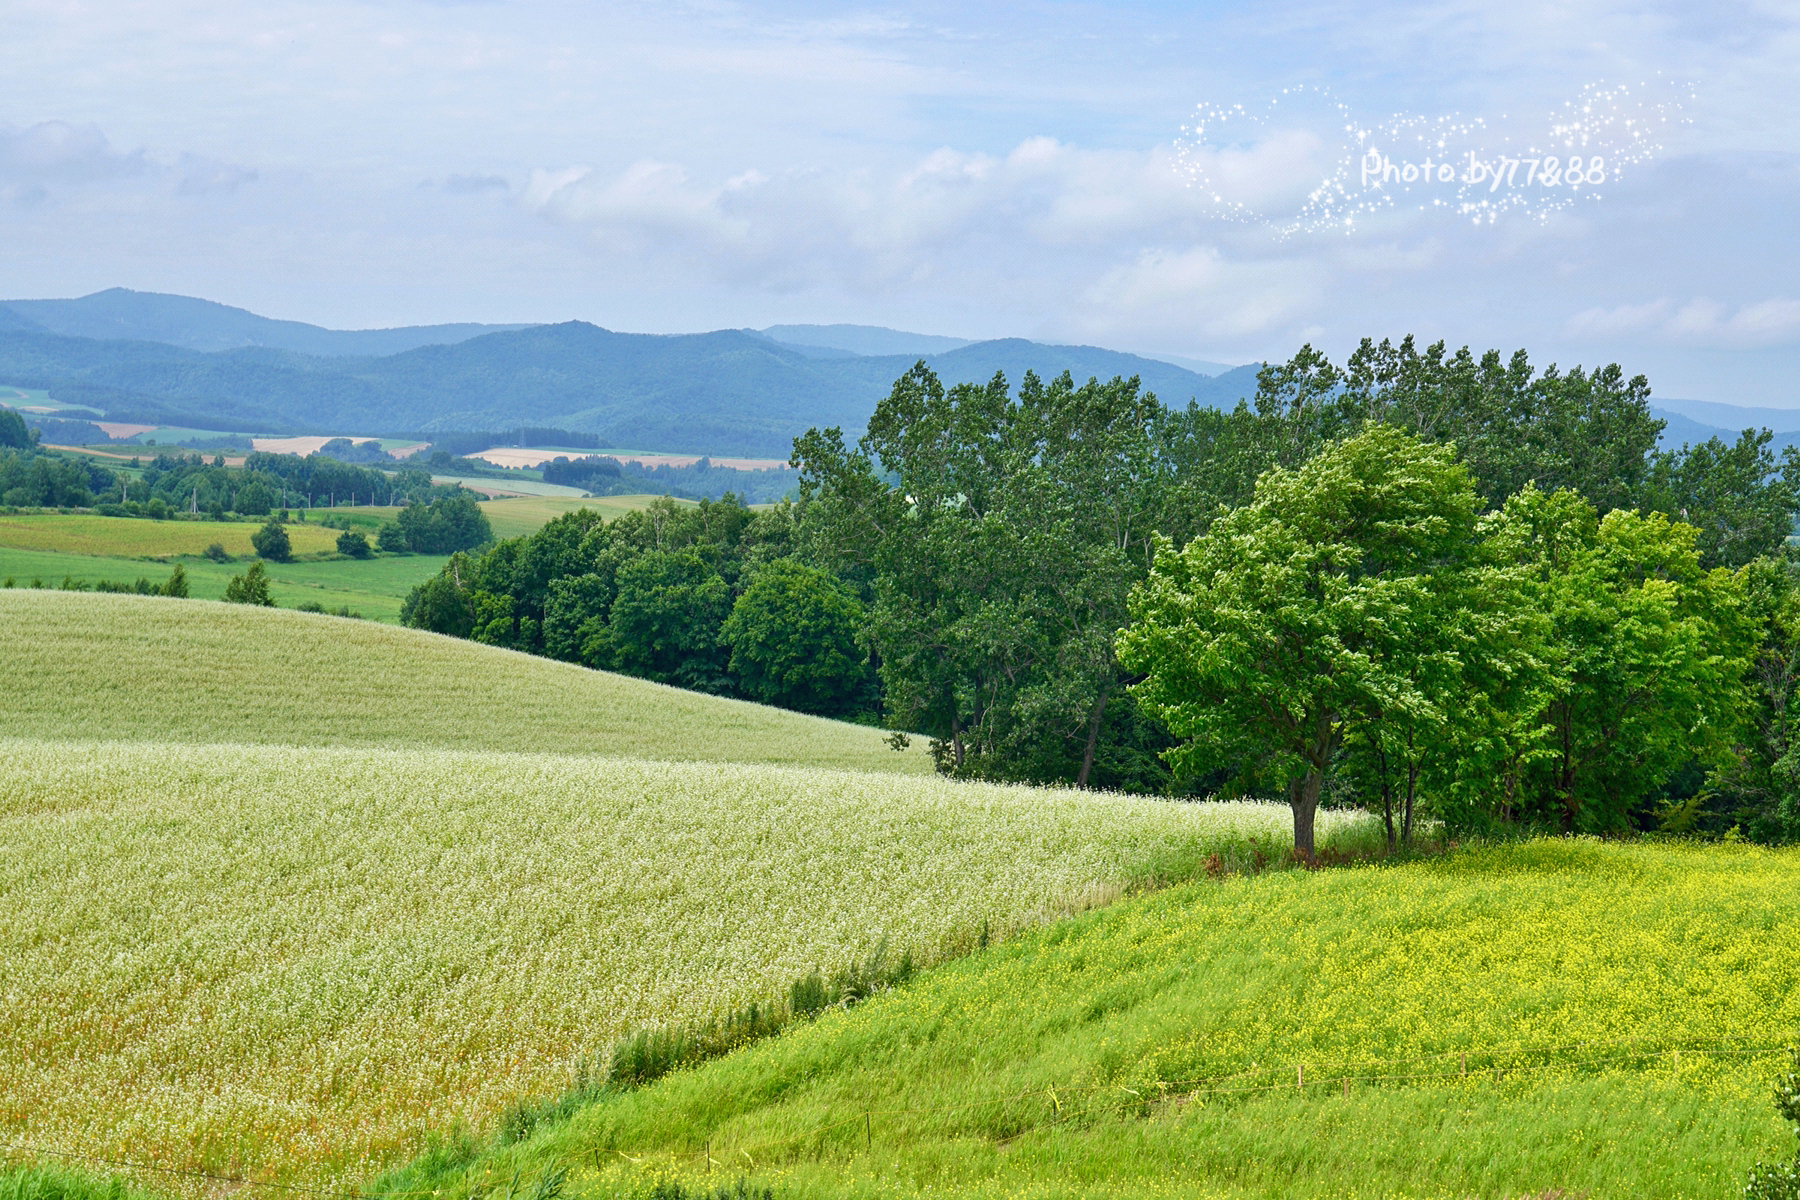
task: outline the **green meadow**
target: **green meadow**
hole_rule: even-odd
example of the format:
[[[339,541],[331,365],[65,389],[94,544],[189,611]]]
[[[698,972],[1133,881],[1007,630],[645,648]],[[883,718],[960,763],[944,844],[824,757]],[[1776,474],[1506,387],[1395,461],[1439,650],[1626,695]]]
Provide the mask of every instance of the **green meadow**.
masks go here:
[[[1268,874],[1189,884],[1073,917],[941,966],[910,984],[737,1053],[636,1089],[603,1090],[524,1138],[389,1175],[375,1190],[459,1198],[534,1183],[560,1169],[572,1195],[646,1194],[657,1181],[751,1177],[786,1197],[1502,1197],[1515,1196],[1722,1197],[1738,1194],[1749,1162],[1787,1156],[1792,1139],[1768,1102],[1800,1021],[1800,851],[1548,841],[1481,849],[1389,867]]]
[[[160,584],[177,561],[182,562],[194,598],[221,600],[231,577],[242,573],[255,552],[250,540],[262,522],[251,520],[221,522],[98,516],[90,513],[22,512],[0,515],[0,581],[11,579],[15,587],[60,587],[65,579],[90,587],[102,581],[130,583],[141,577]],[[331,610],[346,607],[370,620],[397,623],[402,603],[412,588],[441,571],[445,556],[380,554],[362,561],[337,555],[338,528],[323,525],[324,519],[370,537],[400,510],[389,507],[333,509],[287,525],[295,561],[267,564],[275,605],[290,608],[313,602]],[[505,497],[482,503],[498,539],[530,534],[554,517],[586,506],[611,518],[647,505],[653,496],[593,498]],[[214,562],[203,555],[216,542],[234,562]]]

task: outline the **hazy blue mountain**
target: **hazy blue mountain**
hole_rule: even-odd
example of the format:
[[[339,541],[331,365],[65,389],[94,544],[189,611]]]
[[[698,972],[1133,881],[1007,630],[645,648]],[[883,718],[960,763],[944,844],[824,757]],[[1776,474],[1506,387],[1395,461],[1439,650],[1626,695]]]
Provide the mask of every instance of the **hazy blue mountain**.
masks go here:
[[[606,444],[719,456],[786,457],[794,437],[813,426],[840,426],[851,438],[859,435],[875,405],[917,358],[910,355],[817,358],[755,332],[740,330],[673,336],[616,333],[584,323],[571,322],[496,333],[377,357],[326,357],[261,346],[206,353],[161,342],[89,339],[21,330],[0,331],[0,381],[49,389],[56,398],[100,408],[111,419],[249,432],[284,430],[362,436],[496,429],[527,423],[595,434]],[[1048,379],[1068,369],[1078,380],[1136,375],[1168,404],[1230,405],[1254,392],[1255,368],[1240,368],[1214,380],[1166,363],[1092,347],[1052,346],[1012,339],[973,344],[926,357],[947,383],[984,382],[1001,370],[1015,386],[1029,369]]]
[[[1673,450],[1685,445],[1696,445],[1715,437],[1728,444],[1735,444],[1744,430],[1768,428],[1774,433],[1770,446],[1778,456],[1787,445],[1800,445],[1800,423],[1783,410],[1752,409],[1710,402],[1660,400],[1651,406],[1651,413],[1666,423],[1659,441],[1660,448]],[[1676,403],[1689,410],[1725,410],[1719,418],[1727,425],[1710,424],[1664,406]],[[1765,414],[1775,419],[1765,420],[1751,414]]]
[[[115,288],[74,299],[22,300],[0,302],[7,309],[41,329],[67,336],[159,342],[205,352],[259,346],[319,356],[387,356],[423,345],[452,343],[485,333],[521,329],[521,325],[458,324],[355,331],[331,330],[300,322],[271,319],[243,310],[203,299]],[[6,324],[0,316],[0,329],[19,327]]]
[[[1800,432],[1800,409],[1788,409],[1745,407],[1716,402],[1665,398],[1657,397],[1653,407],[1709,427],[1730,431],[1734,436],[1743,430],[1768,428],[1776,434]]]
[[[772,325],[760,332],[773,339],[794,346],[838,351],[859,356],[885,356],[904,355],[916,358],[941,353],[969,345],[971,340],[944,336],[914,333],[879,327],[849,324],[811,325]]]
[[[1175,355],[1159,354],[1146,354],[1145,357],[1179,366],[1206,376],[1215,377],[1237,368],[1227,364]]]
[[[47,332],[42,326],[3,304],[0,304],[0,331],[24,331]]]

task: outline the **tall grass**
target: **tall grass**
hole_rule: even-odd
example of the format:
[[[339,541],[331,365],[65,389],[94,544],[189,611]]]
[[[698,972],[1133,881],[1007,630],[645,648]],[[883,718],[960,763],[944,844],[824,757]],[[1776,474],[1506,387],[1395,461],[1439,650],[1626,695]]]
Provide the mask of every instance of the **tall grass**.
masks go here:
[[[1181,804],[857,772],[513,754],[19,740],[0,742],[0,1086],[0,1130],[77,1150],[234,1173],[333,1179],[368,1171],[434,1129],[487,1129],[518,1101],[564,1093],[582,1063],[649,1025],[727,1029],[732,1012],[793,996],[789,985],[819,969],[824,988],[873,990],[875,950],[933,960],[998,934],[1114,897],[1137,882],[1198,874],[1213,853],[1282,836],[1286,809]],[[360,623],[293,617],[291,627],[361,633]]]

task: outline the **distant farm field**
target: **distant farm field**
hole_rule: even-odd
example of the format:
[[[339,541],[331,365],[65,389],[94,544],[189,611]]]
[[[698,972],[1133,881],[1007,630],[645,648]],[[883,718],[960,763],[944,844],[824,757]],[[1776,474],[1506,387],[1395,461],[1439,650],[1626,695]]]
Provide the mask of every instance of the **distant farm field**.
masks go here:
[[[447,557],[406,555],[365,560],[343,559],[311,560],[266,564],[274,602],[288,609],[310,601],[332,610],[345,606],[371,620],[397,624],[404,599],[414,586],[440,571]],[[12,578],[20,589],[39,579],[47,588],[59,588],[66,577],[90,587],[100,581],[131,583],[141,576],[159,584],[171,573],[172,563],[0,548],[0,579]],[[249,562],[218,563],[202,558],[180,560],[189,579],[192,598],[222,600],[229,579],[246,571]]]
[[[495,498],[482,502],[481,507],[488,517],[497,538],[511,538],[534,532],[555,517],[584,508],[594,510],[610,521],[629,512],[646,508],[657,496],[639,495],[600,497],[529,496]]]

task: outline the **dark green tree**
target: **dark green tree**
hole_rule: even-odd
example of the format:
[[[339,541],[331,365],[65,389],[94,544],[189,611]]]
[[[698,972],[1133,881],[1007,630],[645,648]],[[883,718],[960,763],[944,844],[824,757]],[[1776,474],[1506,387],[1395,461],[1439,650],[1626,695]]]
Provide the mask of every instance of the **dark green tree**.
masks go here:
[[[24,449],[35,445],[32,433],[21,415],[10,408],[0,408],[0,447],[7,447]]]
[[[373,551],[365,535],[355,531],[343,531],[336,540],[337,553],[356,559],[367,559],[372,556]]]
[[[675,551],[650,551],[629,560],[617,571],[617,592],[607,622],[583,648],[583,656],[591,665],[702,691],[729,692],[727,673],[728,652],[721,646],[720,633],[731,608],[731,590],[709,561],[693,548]]]
[[[862,604],[831,574],[784,557],[760,569],[748,589],[739,597],[722,629],[722,639],[731,649],[729,668],[740,690],[748,697],[764,703],[825,716],[844,716],[871,709],[876,700],[867,653],[856,644],[863,619]]]
[[[414,588],[403,603],[400,621],[407,626],[463,638],[469,637],[473,629],[475,616],[473,603],[459,581],[459,571],[468,565],[454,558],[445,571]]]
[[[188,598],[190,594],[189,582],[183,564],[177,563],[174,567],[170,577],[159,590],[161,595],[176,598]]]
[[[276,562],[288,562],[291,558],[291,544],[289,536],[285,528],[277,518],[271,517],[252,537],[252,543],[261,558]]]

